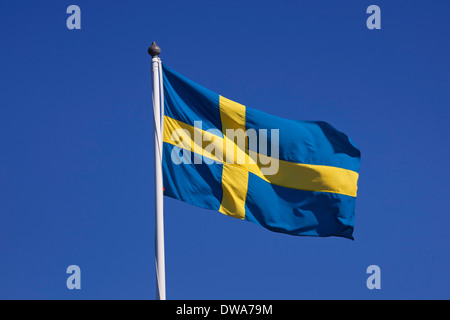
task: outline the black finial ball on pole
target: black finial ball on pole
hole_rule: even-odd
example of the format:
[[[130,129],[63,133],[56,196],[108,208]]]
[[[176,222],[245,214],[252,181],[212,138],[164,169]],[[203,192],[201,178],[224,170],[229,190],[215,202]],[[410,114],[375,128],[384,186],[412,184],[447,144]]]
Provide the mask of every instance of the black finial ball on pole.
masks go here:
[[[154,42],[153,42],[151,46],[148,49],[148,53],[153,57],[158,56],[161,52],[161,50],[158,45]]]

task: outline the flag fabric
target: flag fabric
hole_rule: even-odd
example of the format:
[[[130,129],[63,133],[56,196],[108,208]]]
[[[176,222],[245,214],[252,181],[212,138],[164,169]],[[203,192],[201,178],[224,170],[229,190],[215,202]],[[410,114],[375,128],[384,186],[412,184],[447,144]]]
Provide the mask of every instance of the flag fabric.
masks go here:
[[[204,208],[215,210],[229,216],[255,223],[272,231],[301,236],[337,236],[353,239],[356,194],[360,163],[360,151],[346,135],[325,122],[301,121],[285,119],[250,108],[215,93],[190,80],[163,64],[164,105],[163,134],[163,169],[164,195]]]

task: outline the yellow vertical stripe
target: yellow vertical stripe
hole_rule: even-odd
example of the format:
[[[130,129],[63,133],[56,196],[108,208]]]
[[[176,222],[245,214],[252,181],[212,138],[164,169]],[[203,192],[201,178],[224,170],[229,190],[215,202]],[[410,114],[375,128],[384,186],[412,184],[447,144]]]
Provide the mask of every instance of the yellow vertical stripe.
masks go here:
[[[220,101],[219,99],[220,107],[220,112],[222,127],[222,131],[224,132],[228,129],[241,129],[245,130],[245,106],[228,99],[220,95]]]
[[[227,129],[235,131],[241,129],[243,134],[245,131],[245,106],[220,96],[219,105],[220,103],[220,113],[222,126],[222,130],[224,137],[224,153],[229,154],[230,151],[233,152],[233,159],[223,154],[224,158],[222,180],[223,197],[219,211],[224,214],[241,219],[245,219],[245,202],[247,194],[248,184],[248,171],[245,167],[245,154],[246,143],[244,138],[243,146],[236,143],[227,136]],[[244,159],[242,165],[239,164],[242,159]]]
[[[245,219],[245,202],[247,194],[248,180],[248,172],[246,169],[234,164],[224,164],[223,167],[222,181],[223,197],[219,211],[229,216],[241,219]]]

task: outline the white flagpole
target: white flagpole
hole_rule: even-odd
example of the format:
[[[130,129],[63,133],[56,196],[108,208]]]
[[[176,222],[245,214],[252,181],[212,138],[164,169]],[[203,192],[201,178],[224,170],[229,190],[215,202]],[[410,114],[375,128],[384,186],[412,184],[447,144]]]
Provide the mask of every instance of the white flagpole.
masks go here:
[[[155,253],[157,289],[156,296],[157,300],[166,300],[165,266],[164,243],[163,198],[162,156],[162,136],[163,102],[163,91],[161,75],[161,61],[158,56],[161,51],[154,41],[148,50],[148,52],[152,57],[152,85],[153,103],[155,136],[155,183],[156,206],[155,223]]]

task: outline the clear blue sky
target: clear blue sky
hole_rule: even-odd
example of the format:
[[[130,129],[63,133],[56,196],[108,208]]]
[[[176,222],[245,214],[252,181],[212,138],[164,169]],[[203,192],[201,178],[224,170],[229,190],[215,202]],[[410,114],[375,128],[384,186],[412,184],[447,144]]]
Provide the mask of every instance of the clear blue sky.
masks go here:
[[[307,238],[273,233],[255,225],[167,198],[165,202],[167,297],[171,299],[397,299],[450,298],[449,184],[450,54],[450,1],[364,1],[100,1],[12,1],[0,6],[0,299],[155,299],[153,153],[150,59],[146,50],[154,39],[162,49],[163,62],[194,81],[218,93],[253,108],[291,119],[326,121],[348,134],[362,152],[354,241],[340,238]],[[81,30],[66,29],[66,8],[73,3],[81,7]],[[381,7],[381,30],[366,29],[366,8],[373,3]],[[66,268],[73,263],[81,268],[81,290],[66,289]],[[381,267],[381,290],[368,291],[366,268],[373,263]]]

